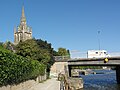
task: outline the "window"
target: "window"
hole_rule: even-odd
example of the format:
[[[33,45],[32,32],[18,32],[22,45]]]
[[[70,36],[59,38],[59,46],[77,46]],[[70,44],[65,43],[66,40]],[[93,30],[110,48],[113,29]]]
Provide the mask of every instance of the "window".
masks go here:
[[[106,52],[103,53],[106,54]]]
[[[98,54],[98,52],[95,53]]]

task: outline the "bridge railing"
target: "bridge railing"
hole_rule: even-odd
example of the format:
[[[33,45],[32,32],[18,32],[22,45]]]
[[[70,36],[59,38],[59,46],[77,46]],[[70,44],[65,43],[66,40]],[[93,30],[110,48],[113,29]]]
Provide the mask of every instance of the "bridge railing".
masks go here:
[[[67,56],[54,56],[54,60],[57,61],[67,60],[71,57]]]

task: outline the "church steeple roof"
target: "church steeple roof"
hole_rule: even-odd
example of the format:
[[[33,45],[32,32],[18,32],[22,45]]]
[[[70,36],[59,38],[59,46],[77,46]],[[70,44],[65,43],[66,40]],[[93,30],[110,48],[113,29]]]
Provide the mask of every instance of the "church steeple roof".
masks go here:
[[[22,13],[21,18],[21,22],[26,22],[26,19],[24,10],[24,6],[22,6]]]

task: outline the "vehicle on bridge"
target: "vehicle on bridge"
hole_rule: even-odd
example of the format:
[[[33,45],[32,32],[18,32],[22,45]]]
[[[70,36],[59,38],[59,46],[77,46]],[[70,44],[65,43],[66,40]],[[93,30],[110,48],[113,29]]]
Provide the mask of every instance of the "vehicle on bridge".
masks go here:
[[[106,50],[88,50],[87,54],[87,58],[99,58],[106,57],[110,57],[110,56],[107,52]]]

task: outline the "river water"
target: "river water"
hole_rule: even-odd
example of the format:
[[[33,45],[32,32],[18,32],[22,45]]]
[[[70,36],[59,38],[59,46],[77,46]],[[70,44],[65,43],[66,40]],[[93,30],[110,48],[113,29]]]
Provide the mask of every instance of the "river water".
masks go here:
[[[112,70],[93,70],[98,73],[100,74],[93,74],[85,75],[81,75],[82,79],[83,77],[84,85],[84,89],[82,90],[120,90],[120,86],[118,83],[117,85],[116,78],[116,71]]]

